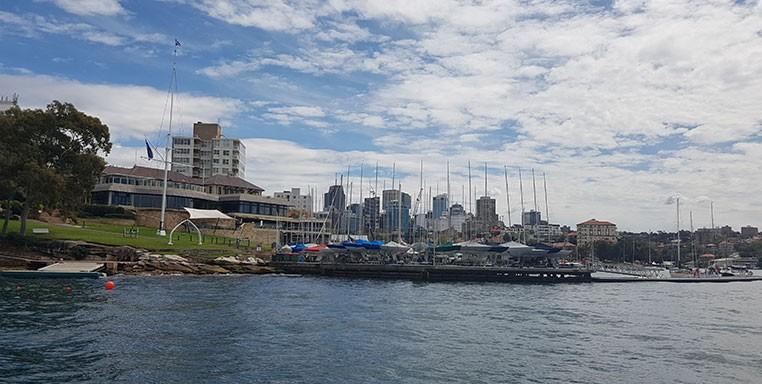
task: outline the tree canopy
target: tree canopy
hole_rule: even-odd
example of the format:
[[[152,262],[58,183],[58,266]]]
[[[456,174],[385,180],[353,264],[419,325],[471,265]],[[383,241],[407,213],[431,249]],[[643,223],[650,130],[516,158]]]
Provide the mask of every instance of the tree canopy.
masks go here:
[[[107,155],[111,149],[109,130],[99,119],[79,111],[71,104],[54,101],[43,110],[11,108],[0,115],[0,198],[7,201],[16,198],[22,200],[21,233],[25,232],[27,215],[31,209],[59,210],[63,216],[70,217],[83,205],[106,164],[102,156]],[[3,228],[5,234],[9,215],[7,211]]]

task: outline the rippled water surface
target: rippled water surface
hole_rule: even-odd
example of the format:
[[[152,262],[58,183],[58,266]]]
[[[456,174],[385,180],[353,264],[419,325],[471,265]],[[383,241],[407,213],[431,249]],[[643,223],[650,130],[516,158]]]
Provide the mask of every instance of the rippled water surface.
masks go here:
[[[762,383],[762,283],[674,284],[663,283],[538,285],[431,283],[273,276],[220,276],[216,277],[119,277],[115,291],[104,291],[101,281],[44,281],[0,280],[0,383],[92,382],[125,383],[480,383],[510,382],[525,383]]]

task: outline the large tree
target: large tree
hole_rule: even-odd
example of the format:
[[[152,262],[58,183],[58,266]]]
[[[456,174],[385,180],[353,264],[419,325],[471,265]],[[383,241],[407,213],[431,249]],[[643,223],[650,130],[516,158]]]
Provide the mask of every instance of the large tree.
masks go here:
[[[27,216],[32,209],[59,209],[63,216],[70,217],[82,206],[106,164],[101,156],[110,153],[111,145],[108,127],[95,117],[89,116],[77,110],[72,104],[54,101],[44,110],[24,110],[13,108],[0,115],[0,165],[0,175],[5,180],[0,186],[1,198],[8,200],[14,194],[20,194],[23,200],[20,233],[25,234]]]

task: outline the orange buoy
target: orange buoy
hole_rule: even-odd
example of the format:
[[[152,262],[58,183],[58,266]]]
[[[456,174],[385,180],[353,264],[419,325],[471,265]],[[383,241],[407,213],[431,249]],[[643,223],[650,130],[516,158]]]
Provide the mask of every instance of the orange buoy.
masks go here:
[[[111,290],[115,288],[115,283],[112,281],[110,280],[105,283],[104,288],[107,290]]]
[[[63,289],[64,292],[66,293],[70,293],[72,292],[72,288],[68,286],[65,286]]]

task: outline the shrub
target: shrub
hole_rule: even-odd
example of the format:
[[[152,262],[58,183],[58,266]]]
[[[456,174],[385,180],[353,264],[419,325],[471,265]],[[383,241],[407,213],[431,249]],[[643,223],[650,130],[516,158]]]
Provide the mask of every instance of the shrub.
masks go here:
[[[84,207],[79,213],[79,217],[86,218],[94,218],[98,217],[120,219],[135,219],[135,213],[119,206],[101,205],[89,205]]]

